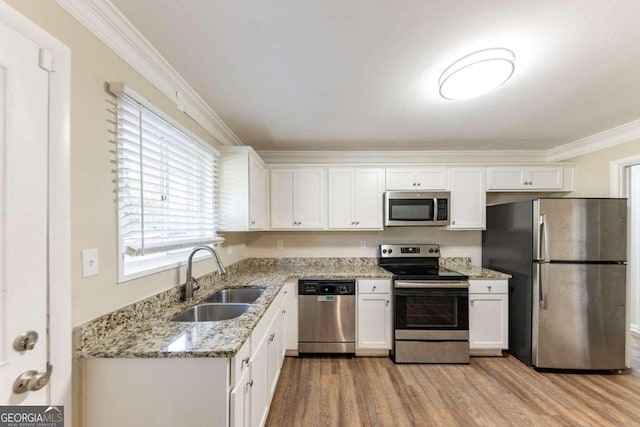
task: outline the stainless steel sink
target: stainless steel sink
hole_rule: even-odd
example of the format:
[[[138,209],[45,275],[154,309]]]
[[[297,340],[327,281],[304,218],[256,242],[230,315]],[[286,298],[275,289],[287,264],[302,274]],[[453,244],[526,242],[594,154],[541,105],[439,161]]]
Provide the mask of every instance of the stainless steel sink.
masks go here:
[[[210,304],[199,304],[175,316],[171,321],[184,322],[194,322],[217,321],[232,319],[238,317],[244,313],[249,309],[250,304],[227,303],[212,303]]]
[[[204,299],[204,302],[211,303],[251,303],[257,300],[264,292],[263,288],[248,288],[233,288],[221,290]]]

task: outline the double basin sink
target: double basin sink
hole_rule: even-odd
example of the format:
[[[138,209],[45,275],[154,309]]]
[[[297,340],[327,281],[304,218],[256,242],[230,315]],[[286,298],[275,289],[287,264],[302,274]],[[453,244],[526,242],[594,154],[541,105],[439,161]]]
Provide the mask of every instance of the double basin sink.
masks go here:
[[[264,288],[235,288],[220,290],[204,299],[203,302],[180,313],[171,319],[172,321],[183,322],[199,322],[228,320],[238,317],[247,311],[252,303],[256,301],[264,292]]]

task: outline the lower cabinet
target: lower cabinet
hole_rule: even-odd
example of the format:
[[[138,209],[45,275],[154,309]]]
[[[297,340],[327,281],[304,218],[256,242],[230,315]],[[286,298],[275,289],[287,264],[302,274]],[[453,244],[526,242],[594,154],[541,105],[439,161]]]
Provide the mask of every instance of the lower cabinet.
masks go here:
[[[469,280],[469,331],[470,349],[472,355],[502,355],[502,350],[508,349],[508,280]]]
[[[234,357],[203,358],[111,358],[79,359],[82,402],[80,411],[83,415],[80,424],[95,427],[149,427],[161,425],[179,426],[242,427],[260,427],[265,423],[284,359],[285,347],[286,287],[283,287],[254,329],[251,335]]]
[[[358,279],[357,284],[357,329],[356,334],[357,338],[356,353],[359,355],[387,355],[391,347],[392,312],[391,307],[391,281],[388,279]]]

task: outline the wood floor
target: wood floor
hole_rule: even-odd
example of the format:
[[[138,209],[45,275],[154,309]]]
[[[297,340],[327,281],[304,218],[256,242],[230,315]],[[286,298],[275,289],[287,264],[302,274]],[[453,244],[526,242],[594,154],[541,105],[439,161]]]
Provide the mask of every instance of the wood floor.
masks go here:
[[[613,375],[538,373],[511,356],[472,358],[470,365],[396,365],[388,358],[286,358],[267,422],[269,427],[296,426],[575,426],[640,426],[640,377],[637,373]]]

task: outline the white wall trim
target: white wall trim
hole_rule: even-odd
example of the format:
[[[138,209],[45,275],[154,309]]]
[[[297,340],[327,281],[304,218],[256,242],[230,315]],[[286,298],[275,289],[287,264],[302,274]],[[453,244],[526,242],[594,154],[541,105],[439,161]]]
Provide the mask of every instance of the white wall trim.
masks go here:
[[[584,138],[547,151],[546,160],[551,161],[561,161],[607,148],[640,139],[640,119],[639,119]]]
[[[64,405],[70,421],[72,412],[71,385],[71,365],[72,357],[71,334],[71,267],[70,180],[70,124],[71,52],[66,46],[15,10],[4,2],[0,2],[0,20],[7,25],[50,52],[54,63],[54,72],[50,73],[50,91],[49,112],[50,116],[49,139],[49,301],[50,329],[49,334],[56,338],[51,340],[49,360],[54,367],[50,388],[50,404]]]
[[[633,156],[615,160],[610,162],[610,197],[628,197],[628,192],[626,175],[626,167],[632,166],[640,163],[640,154],[639,155]]]
[[[125,16],[108,0],[55,0],[62,7],[165,95],[175,103],[178,109],[186,114],[224,145],[243,145],[241,141],[216,113],[147,40]]]
[[[503,151],[258,151],[259,156],[268,164],[286,164],[317,163],[340,164],[361,164],[378,165],[401,164],[436,164],[440,163],[447,164],[455,163],[476,164],[529,164],[546,162],[545,151],[508,151]]]

